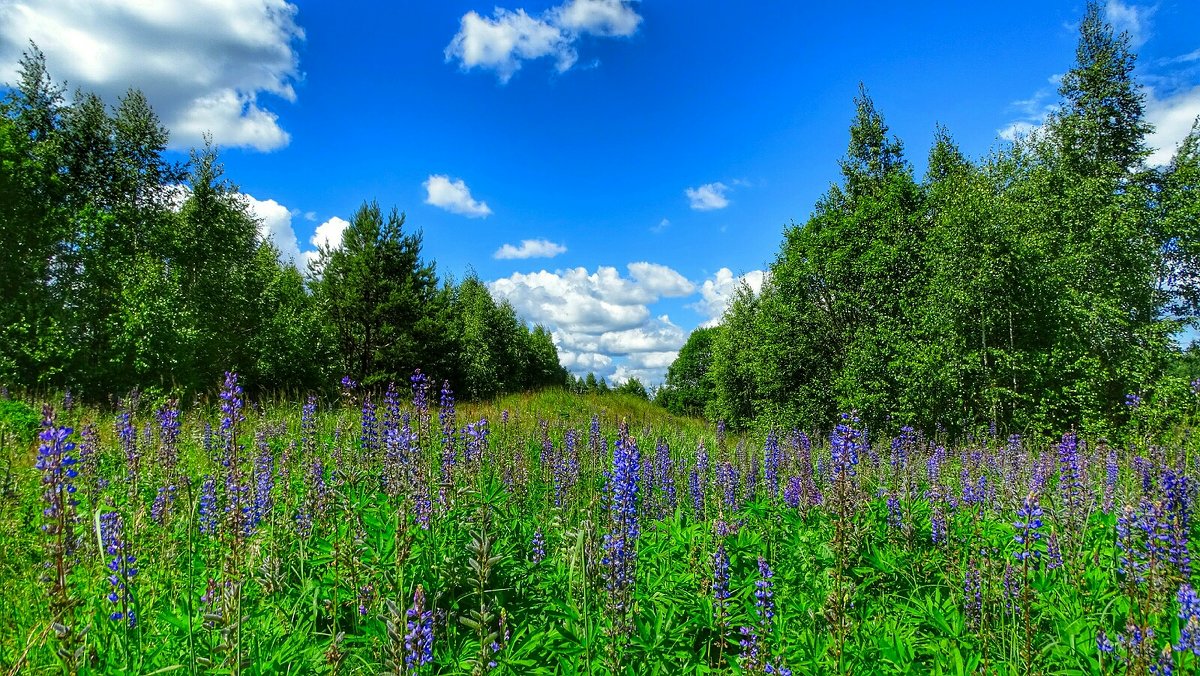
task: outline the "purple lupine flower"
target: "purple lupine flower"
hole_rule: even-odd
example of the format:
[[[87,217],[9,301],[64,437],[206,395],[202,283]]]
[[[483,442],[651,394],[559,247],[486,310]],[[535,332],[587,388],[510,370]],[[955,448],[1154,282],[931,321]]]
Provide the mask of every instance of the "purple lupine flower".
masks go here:
[[[412,428],[409,414],[405,413],[401,417],[400,429],[388,427],[384,440],[385,450],[383,470],[384,478],[383,482],[385,492],[393,498],[397,498],[411,487],[413,472],[411,465],[411,454],[416,441]]]
[[[782,454],[776,432],[772,429],[768,434],[764,446],[764,461],[765,481],[770,500],[774,501],[778,499],[780,482],[779,475],[779,470],[782,460]]]
[[[1138,409],[1142,402],[1141,396],[1135,393],[1129,393],[1125,395],[1125,406],[1132,411]]]
[[[1162,503],[1142,499],[1137,508],[1126,506],[1119,516],[1117,524],[1118,572],[1137,585],[1141,585],[1162,566],[1169,562],[1170,542],[1169,526]]]
[[[1102,628],[1097,635],[1097,648],[1099,652],[1106,653],[1114,653],[1115,647],[1105,631]]]
[[[1115,450],[1109,449],[1106,455],[1105,466],[1105,474],[1103,504],[1102,508],[1105,514],[1111,513],[1114,507],[1115,495],[1119,477],[1119,468],[1117,455]]]
[[[718,449],[724,449],[726,438],[726,421],[722,419],[717,421],[716,426],[716,443]]]
[[[397,430],[401,424],[400,401],[400,397],[394,381],[389,383],[384,395],[384,414],[383,427],[384,431],[383,435],[385,438],[388,430]]]
[[[723,461],[718,463],[716,471],[717,483],[722,491],[722,498],[725,511],[730,514],[735,513],[738,509],[737,491],[739,482],[737,468],[732,462]]]
[[[421,529],[426,531],[430,530],[433,507],[431,499],[427,491],[419,491],[413,500],[415,521]]]
[[[251,517],[251,527],[257,527],[270,513],[273,508],[272,492],[274,487],[275,474],[274,467],[274,457],[268,444],[263,440],[259,445],[260,452],[255,461],[254,474],[254,486],[253,507]]]
[[[1180,587],[1176,597],[1180,607],[1178,617],[1181,621],[1180,640],[1174,647],[1177,652],[1189,652],[1200,658],[1200,598],[1191,585],[1185,584]]]
[[[210,475],[205,477],[201,488],[198,509],[198,526],[200,534],[215,534],[217,530],[218,514],[215,479]]]
[[[443,433],[443,446],[453,446],[454,440],[456,411],[454,394],[451,388],[448,380],[444,380],[442,386],[440,393],[439,406],[439,421],[441,425]]]
[[[531,545],[532,561],[535,565],[540,563],[545,557],[545,543],[542,531],[539,528],[534,534]]]
[[[314,395],[310,395],[302,408],[301,415],[301,436],[303,453],[306,458],[310,458],[315,454],[316,448],[316,420],[317,400]]]
[[[151,519],[157,524],[161,526],[165,525],[169,517],[171,508],[174,504],[176,497],[176,487],[173,485],[160,486],[151,507]]]
[[[981,572],[974,558],[972,558],[965,574],[963,586],[963,603],[964,615],[973,626],[977,625],[981,619],[982,605],[982,585]]]
[[[126,466],[126,478],[131,490],[135,490],[139,473],[140,457],[137,440],[137,429],[132,420],[132,414],[130,410],[124,410],[119,415],[117,421],[117,431]]]
[[[1054,570],[1062,567],[1064,564],[1058,537],[1057,530],[1051,530],[1047,540],[1047,550],[1046,554],[1047,558],[1046,567],[1047,570]]]
[[[658,482],[662,489],[665,499],[665,513],[674,513],[677,507],[677,494],[672,470],[673,464],[671,459],[669,446],[666,441],[660,439],[656,446],[656,454],[655,463]]]
[[[47,519],[41,530],[52,535],[61,535],[66,555],[74,548],[73,530],[76,502],[74,495],[76,488],[73,481],[78,475],[75,465],[77,461],[73,454],[76,445],[69,440],[73,431],[70,427],[55,427],[51,410],[47,406],[43,411],[43,429],[39,435],[40,444],[35,468],[42,473],[43,499],[43,516]]]
[[[1168,469],[1164,471],[1162,480],[1165,502],[1164,508],[1169,540],[1168,560],[1175,570],[1178,577],[1182,579],[1189,579],[1191,575],[1189,537],[1192,527],[1192,515],[1197,496],[1197,482],[1185,474]]]
[[[1083,512],[1086,498],[1083,483],[1078,439],[1074,433],[1065,433],[1058,447],[1059,453],[1059,479],[1058,486],[1065,525],[1070,529],[1080,528],[1085,516]]]
[[[1014,554],[1015,559],[1025,562],[1031,558],[1036,559],[1040,556],[1040,550],[1035,548],[1035,544],[1042,536],[1041,529],[1043,525],[1042,517],[1043,513],[1035,493],[1030,493],[1017,512],[1017,520],[1012,524],[1015,531],[1013,541],[1021,546],[1021,549]]]
[[[357,596],[358,600],[358,611],[359,615],[364,617],[368,614],[369,606],[373,603],[375,596],[375,590],[373,585],[367,584],[359,587]]]
[[[243,391],[238,382],[238,375],[234,372],[226,372],[223,386],[220,393],[222,417],[220,432],[225,446],[226,458],[225,457],[226,467],[237,457],[233,455],[235,449],[237,425],[245,421]]]
[[[853,427],[859,421],[853,414],[843,413],[831,436],[831,461],[832,481],[835,483],[843,479],[851,481],[856,477],[856,467],[859,461],[859,457],[861,433]]]
[[[352,379],[351,379],[349,375],[346,375],[341,379],[340,384],[345,394],[348,394],[358,387],[358,383]]]
[[[428,407],[428,394],[429,386],[427,377],[422,373],[420,369],[416,369],[410,379],[412,394],[412,404],[415,409],[419,411],[426,411]]]
[[[793,476],[788,479],[784,489],[783,500],[785,505],[791,509],[795,509],[799,508],[803,500],[804,492],[804,484],[801,476]]]
[[[482,462],[487,445],[489,430],[487,418],[482,418],[478,421],[467,425],[464,431],[465,442],[464,457],[468,462]]]
[[[765,559],[761,555],[758,559],[759,578],[755,582],[755,605],[757,622],[754,626],[742,626],[739,631],[743,637],[740,643],[743,650],[743,667],[749,672],[764,671],[770,660],[767,643],[772,633],[775,617],[775,607],[773,587],[773,573]]]
[[[136,627],[136,612],[131,606],[132,600],[130,596],[128,586],[137,574],[136,557],[130,553],[123,537],[123,520],[118,512],[110,511],[100,514],[100,538],[106,553],[110,558],[108,568],[111,574],[109,578],[111,590],[106,599],[118,607],[110,614],[110,620],[115,621],[125,619],[129,628]]]
[[[886,503],[888,514],[887,519],[887,523],[889,530],[897,531],[901,529],[903,524],[901,509],[899,500],[894,496],[888,496]]]
[[[722,541],[713,556],[713,573],[712,590],[714,602],[715,624],[724,630],[728,619],[728,603],[731,596],[730,585],[730,563]]]
[[[1190,382],[1194,393],[1200,394],[1200,379],[1196,379]]]
[[[406,654],[405,659],[405,665],[408,669],[415,670],[432,662],[433,634],[433,610],[425,608],[425,593],[422,585],[417,585],[413,595],[413,605],[406,611],[407,623],[405,639]]]
[[[179,418],[178,404],[176,400],[171,400],[157,412],[159,427],[159,462],[164,474],[169,482],[174,483],[178,462],[178,442],[181,428]]]
[[[930,503],[931,509],[930,525],[931,527],[930,536],[932,544],[946,544],[948,537],[948,525],[945,507],[945,501],[941,494],[940,487],[935,483],[927,492],[927,497]]]
[[[637,544],[640,533],[638,518],[639,451],[636,442],[623,430],[614,443],[612,471],[606,474],[606,506],[609,518],[608,532],[604,535],[602,564],[605,568],[610,607],[617,625],[622,627],[631,602],[637,562]]]
[[[1011,562],[1006,561],[1002,584],[1006,611],[1011,614],[1016,609],[1020,593],[1020,584],[1017,579]]]

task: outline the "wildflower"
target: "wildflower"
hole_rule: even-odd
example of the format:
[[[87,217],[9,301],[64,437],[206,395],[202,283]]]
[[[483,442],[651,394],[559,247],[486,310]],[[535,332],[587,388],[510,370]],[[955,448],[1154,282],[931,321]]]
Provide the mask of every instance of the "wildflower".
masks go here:
[[[722,541],[713,556],[713,577],[712,588],[715,618],[717,626],[724,628],[728,613],[727,605],[731,595],[730,588],[730,563]]]
[[[764,445],[765,467],[765,478],[770,500],[777,500],[779,492],[779,468],[782,460],[779,441],[773,428],[768,434]]]
[[[101,513],[100,520],[100,535],[106,554],[111,557],[108,566],[110,572],[109,581],[112,589],[107,597],[110,602],[119,606],[110,615],[110,620],[115,621],[125,619],[129,628],[136,627],[136,615],[131,603],[128,586],[137,574],[137,569],[133,567],[137,558],[131,554],[123,537],[123,521],[119,513],[112,511]]]
[[[206,476],[201,488],[199,502],[198,515],[199,533],[204,534],[215,534],[217,526],[217,504],[215,479],[211,476]]]
[[[375,598],[375,591],[373,585],[367,584],[359,587],[358,594],[358,614],[365,617],[368,613],[368,608]]]
[[[622,627],[632,596],[636,567],[637,542],[640,534],[638,519],[639,452],[635,441],[623,432],[614,443],[612,472],[606,474],[607,509],[609,518],[609,528],[603,539],[602,545],[604,552],[601,564],[605,567],[610,606],[616,625]]]
[[[418,585],[413,595],[413,605],[406,611],[407,621],[407,629],[405,637],[405,645],[406,649],[405,664],[411,670],[432,663],[433,632],[433,611],[425,608],[425,593],[422,586]]]
[[[1180,587],[1176,597],[1180,607],[1178,617],[1182,622],[1179,641],[1175,646],[1175,650],[1179,652],[1189,652],[1200,658],[1200,598],[1190,584],[1185,584]]]
[[[980,621],[982,608],[982,588],[981,573],[976,562],[973,558],[967,569],[963,584],[963,602],[964,614],[972,624],[976,624]]]
[[[1017,512],[1017,520],[1012,524],[1015,530],[1013,540],[1022,547],[1014,556],[1018,561],[1026,561],[1031,558],[1037,559],[1040,555],[1039,550],[1035,549],[1034,545],[1042,536],[1041,532],[1043,511],[1038,502],[1037,495],[1031,492],[1026,498],[1024,502]]]
[[[537,529],[534,534],[531,547],[532,553],[532,561],[535,565],[540,563],[545,557],[545,546],[544,537],[541,529]]]

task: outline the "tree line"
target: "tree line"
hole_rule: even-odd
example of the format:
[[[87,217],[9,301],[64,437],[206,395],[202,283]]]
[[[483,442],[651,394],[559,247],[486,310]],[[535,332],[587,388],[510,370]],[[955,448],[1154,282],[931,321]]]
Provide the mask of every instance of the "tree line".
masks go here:
[[[820,198],[807,222],[788,227],[760,294],[741,287],[717,328],[695,330],[670,369],[658,400],[677,412],[704,413],[733,425],[826,426],[839,411],[857,410],[869,423],[958,432],[991,422],[1011,431],[1063,429],[1075,424],[1102,431],[1121,424],[1138,398],[1177,387],[1180,353],[1173,337],[1184,327],[1195,327],[1200,293],[1200,129],[1195,125],[1166,167],[1150,166],[1145,100],[1136,79],[1129,37],[1106,24],[1101,6],[1091,2],[1081,24],[1075,64],[1061,80],[1059,106],[1037,130],[975,161],[963,155],[946,129],[938,128],[924,176],[919,178],[864,87],[856,98],[848,151],[840,163],[840,179]]]
[[[245,199],[224,175],[212,142],[192,151],[188,162],[171,162],[166,155],[168,135],[143,93],[132,89],[112,107],[90,92],[76,91],[69,101],[48,73],[44,57],[32,44],[0,108],[0,293],[0,385],[72,391],[98,400],[139,387],[177,395],[209,390],[225,370],[237,370],[249,387],[262,391],[322,391],[344,374],[367,386],[406,378],[418,367],[435,380],[450,379],[460,397],[486,397],[505,392],[567,383],[551,336],[541,325],[530,329],[507,302],[497,303],[473,273],[460,282],[439,278],[434,262],[423,260],[421,232],[407,228],[403,215],[366,202],[351,218],[340,246],[321,248],[317,259],[303,272],[280,256],[272,241],[263,237]]]

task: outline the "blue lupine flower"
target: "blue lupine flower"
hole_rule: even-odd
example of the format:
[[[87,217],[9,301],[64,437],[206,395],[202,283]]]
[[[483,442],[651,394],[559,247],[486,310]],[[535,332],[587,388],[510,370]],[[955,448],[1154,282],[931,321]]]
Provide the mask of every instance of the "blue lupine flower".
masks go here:
[[[612,472],[606,474],[607,509],[609,518],[609,528],[603,539],[603,553],[602,564],[605,568],[610,607],[615,617],[619,623],[629,609],[635,577],[637,554],[637,542],[640,534],[638,518],[639,452],[635,441],[624,431],[614,443]]]
[[[539,529],[535,531],[531,544],[532,556],[532,561],[535,565],[541,562],[545,557],[545,546],[544,537],[542,531]]]
[[[1200,658],[1200,598],[1190,584],[1185,584],[1180,587],[1176,597],[1180,607],[1178,617],[1182,622],[1179,641],[1175,646],[1175,650],[1179,652],[1189,652]]]
[[[1022,546],[1014,555],[1017,560],[1024,561],[1041,556],[1039,550],[1035,549],[1034,545],[1041,537],[1043,511],[1038,502],[1037,494],[1031,493],[1026,498],[1024,502],[1017,512],[1018,520],[1013,523],[1015,531],[1013,540]]]
[[[405,665],[410,669],[416,669],[432,662],[433,635],[433,611],[425,608],[425,593],[422,586],[418,585],[413,595],[413,604],[407,611],[407,629],[405,637],[406,654]]]
[[[218,519],[217,512],[216,483],[212,476],[206,476],[201,488],[198,512],[198,525],[200,534],[216,534]]]
[[[128,585],[137,576],[136,557],[131,554],[123,537],[123,521],[119,513],[112,511],[101,513],[100,520],[100,537],[106,554],[111,557],[107,566],[111,574],[109,578],[111,590],[106,598],[118,607],[109,615],[112,621],[125,620],[130,628],[136,627],[136,615],[131,605],[132,600],[129,594]]]
[[[779,495],[779,470],[782,460],[780,445],[775,431],[772,429],[768,434],[764,446],[764,461],[765,481],[769,492],[769,496],[772,501],[777,500]]]

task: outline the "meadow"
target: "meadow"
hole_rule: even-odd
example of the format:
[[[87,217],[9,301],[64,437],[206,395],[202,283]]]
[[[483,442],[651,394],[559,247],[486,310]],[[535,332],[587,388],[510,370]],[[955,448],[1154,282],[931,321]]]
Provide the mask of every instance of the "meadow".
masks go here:
[[[4,469],[0,496],[0,664],[6,673],[255,673],[534,674],[1195,673],[1200,666],[1200,609],[1191,562],[1198,461],[1190,440],[1112,444],[1067,433],[1051,441],[1001,436],[987,429],[952,446],[907,429],[865,430],[850,413],[831,431],[783,431],[738,436],[623,395],[583,396],[555,389],[458,407],[448,384],[438,388],[421,376],[381,393],[346,382],[338,399],[250,403],[231,373],[213,402],[153,402],[134,396],[108,412],[64,402],[0,401]]]

